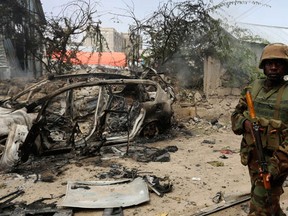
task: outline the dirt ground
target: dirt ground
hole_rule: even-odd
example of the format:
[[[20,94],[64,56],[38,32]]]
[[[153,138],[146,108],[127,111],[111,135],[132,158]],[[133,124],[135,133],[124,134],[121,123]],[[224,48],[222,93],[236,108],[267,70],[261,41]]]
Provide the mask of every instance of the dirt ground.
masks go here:
[[[28,170],[21,170],[21,167],[13,172],[0,174],[0,198],[20,188],[24,190],[24,193],[12,201],[20,206],[21,201],[29,204],[43,198],[45,204],[60,204],[66,192],[67,181],[75,180],[80,181],[100,181],[100,174],[109,172],[114,165],[129,170],[135,169],[140,173],[148,173],[170,182],[173,186],[172,191],[164,194],[162,198],[150,190],[149,194],[150,198],[148,202],[133,206],[123,208],[123,214],[127,216],[135,215],[140,216],[190,216],[214,209],[235,200],[239,200],[241,196],[249,194],[250,187],[247,168],[240,164],[239,151],[239,145],[241,137],[233,134],[229,120],[230,112],[236,101],[226,101],[222,103],[230,106],[219,120],[218,125],[212,125],[210,121],[212,116],[218,115],[216,108],[198,109],[196,118],[193,113],[193,109],[176,109],[177,126],[164,139],[144,144],[150,147],[163,148],[170,146],[176,146],[178,150],[170,153],[170,160],[166,162],[138,162],[132,157],[122,157],[102,155],[84,159],[62,158],[66,163],[62,166],[59,161],[51,167],[48,161],[47,169],[41,168],[40,175],[52,178],[48,181],[35,180],[35,175]],[[247,215],[248,202],[241,203],[209,215],[241,216]],[[74,216],[103,216],[103,209],[85,209],[73,208]],[[288,205],[288,192],[285,191],[281,203],[285,212]],[[55,172],[55,166],[61,167],[61,171]],[[217,193],[221,195],[217,203]],[[30,165],[33,166],[33,160],[29,160]],[[113,180],[113,178],[105,178],[105,180]]]

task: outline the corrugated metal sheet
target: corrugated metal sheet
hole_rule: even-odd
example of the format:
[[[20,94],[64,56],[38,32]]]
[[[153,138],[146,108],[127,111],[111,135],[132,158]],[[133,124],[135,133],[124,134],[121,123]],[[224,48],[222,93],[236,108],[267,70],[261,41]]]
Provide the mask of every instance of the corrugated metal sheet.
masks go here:
[[[125,53],[121,52],[104,52],[100,53],[96,52],[95,53],[85,52],[79,52],[75,55],[77,55],[78,60],[80,60],[82,64],[93,65],[104,65],[108,66],[125,67],[126,65],[126,57]]]
[[[247,30],[251,35],[258,36],[263,39],[270,43],[274,43],[279,42],[283,43],[288,44],[288,27],[271,26],[265,25],[254,24],[246,23],[237,23],[238,26],[243,29],[247,29]]]
[[[72,59],[70,60],[73,64],[78,65],[76,64],[93,65],[111,66],[120,67],[125,67],[127,66],[125,53],[121,52],[100,52],[102,53],[96,52],[88,52],[80,51],[76,53],[76,58],[78,59]],[[57,57],[58,55],[59,54],[55,53],[53,58]],[[68,54],[69,56],[69,52],[68,50]]]

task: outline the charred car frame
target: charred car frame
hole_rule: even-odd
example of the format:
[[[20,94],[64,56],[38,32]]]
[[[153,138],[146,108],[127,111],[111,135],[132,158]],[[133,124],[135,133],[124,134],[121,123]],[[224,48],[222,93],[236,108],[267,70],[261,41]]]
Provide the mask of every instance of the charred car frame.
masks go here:
[[[123,143],[128,143],[141,136],[152,137],[162,132],[171,126],[171,120],[173,116],[173,112],[172,105],[175,100],[172,88],[164,82],[160,76],[153,70],[153,80],[146,78],[133,78],[126,76],[102,74],[100,78],[87,74],[52,77],[56,80],[69,80],[69,84],[67,84],[38,99],[30,100],[30,96],[24,103],[16,103],[17,99],[24,94],[31,95],[30,91],[26,90],[13,99],[2,102],[1,116],[9,116],[11,121],[1,123],[7,125],[8,134],[0,130],[2,151],[2,156],[0,162],[0,166],[5,167],[15,165],[16,161],[26,161],[30,154],[41,155],[68,152],[72,149],[81,149],[82,154],[89,152],[98,151],[102,146]],[[19,118],[19,112],[23,114],[24,124],[16,120],[12,117],[15,113]],[[83,81],[83,77],[91,79]],[[149,72],[151,76],[151,70]]]

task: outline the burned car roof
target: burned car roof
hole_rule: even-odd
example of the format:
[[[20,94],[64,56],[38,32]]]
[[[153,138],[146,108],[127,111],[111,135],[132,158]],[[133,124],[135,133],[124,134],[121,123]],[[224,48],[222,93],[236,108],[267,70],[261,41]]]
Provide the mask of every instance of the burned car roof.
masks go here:
[[[41,93],[47,93],[58,89],[70,83],[81,82],[87,82],[100,79],[129,79],[134,77],[121,74],[109,73],[102,73],[96,72],[98,73],[85,73],[77,74],[51,75],[37,82],[32,84],[26,88],[15,95],[12,96],[0,101],[0,106],[7,108],[20,108],[24,106],[37,98],[42,97]],[[36,94],[40,91],[40,95]]]

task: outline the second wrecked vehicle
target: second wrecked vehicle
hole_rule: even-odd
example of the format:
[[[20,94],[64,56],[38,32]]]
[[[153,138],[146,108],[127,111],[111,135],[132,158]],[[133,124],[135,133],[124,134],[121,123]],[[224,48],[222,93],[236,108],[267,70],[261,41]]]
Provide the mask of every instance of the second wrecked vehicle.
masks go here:
[[[129,142],[139,136],[152,137],[170,127],[173,114],[172,105],[175,99],[172,88],[167,85],[163,87],[159,82],[148,79],[135,79],[128,77],[118,79],[95,79],[92,81],[78,81],[74,83],[68,84],[61,88],[57,89],[45,96],[31,102],[27,103],[19,109],[9,113],[7,109],[3,109],[3,115],[14,116],[16,111],[27,112],[27,116],[23,115],[25,125],[19,124],[15,121],[5,142],[5,148],[3,148],[4,140],[3,138],[1,144],[3,152],[0,163],[2,167],[14,165],[19,160],[26,161],[31,153],[38,155],[67,152],[74,148],[81,149],[81,154],[88,154],[99,150],[102,146],[120,143]],[[5,133],[1,135],[4,139]]]

